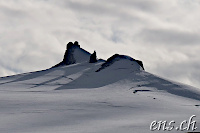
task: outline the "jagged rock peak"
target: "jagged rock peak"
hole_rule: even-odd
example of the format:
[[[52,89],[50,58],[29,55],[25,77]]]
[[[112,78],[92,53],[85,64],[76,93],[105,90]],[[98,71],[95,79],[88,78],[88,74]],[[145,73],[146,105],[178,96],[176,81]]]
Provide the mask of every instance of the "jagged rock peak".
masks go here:
[[[102,64],[100,68],[95,72],[97,72],[113,64],[113,63],[122,59],[127,59],[128,60],[137,62],[140,67],[144,70],[143,64],[142,61],[133,59],[134,58],[124,55],[114,54],[114,55],[107,59],[105,63]]]
[[[68,50],[72,48],[77,48],[75,47],[80,48],[80,46],[78,42],[76,41],[75,40],[74,44],[71,42],[68,43],[66,47],[67,51]]]
[[[67,48],[65,52],[64,58],[63,59],[63,63],[66,65],[68,65],[76,63],[76,61],[73,54],[75,49],[76,48],[80,48],[80,46],[77,41],[73,44],[74,43],[70,42],[67,44]]]
[[[90,58],[89,63],[96,63],[97,61],[96,51],[94,51],[93,54],[91,54]]]
[[[81,46],[79,44],[76,40],[73,44],[73,42],[69,42],[66,47],[66,49],[63,60],[59,63],[57,65],[53,66],[53,68],[56,67],[67,65],[74,64],[80,62],[89,61],[90,57],[91,54],[83,49],[79,47]]]
[[[101,66],[97,71],[97,72],[111,65],[117,61],[123,59],[127,59],[122,61],[123,62],[118,62],[116,63],[120,63],[123,68],[123,64],[125,68],[127,66],[126,63],[132,68],[132,66],[137,68],[139,70],[144,69],[142,61],[133,59],[134,58],[128,57],[130,56],[116,54],[109,58],[108,58],[106,62],[105,61],[101,59],[97,59],[96,51],[93,52],[93,54],[91,54],[87,51],[81,48],[78,42],[76,40],[74,43],[70,42],[67,44],[66,49],[63,60],[59,63],[57,65],[53,66],[53,68],[56,67],[68,65],[77,63],[86,62],[93,63],[100,62],[104,62]],[[130,63],[129,61],[134,61]],[[125,61],[125,64],[124,62],[123,61]]]

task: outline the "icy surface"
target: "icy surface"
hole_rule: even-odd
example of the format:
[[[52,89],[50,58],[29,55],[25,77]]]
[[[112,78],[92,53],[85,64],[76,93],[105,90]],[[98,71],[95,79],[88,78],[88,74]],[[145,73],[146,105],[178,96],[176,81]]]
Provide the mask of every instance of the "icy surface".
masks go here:
[[[188,120],[191,115],[196,115],[197,127],[199,132],[200,126],[200,98],[200,91],[196,88],[166,80],[141,70],[139,64],[126,60],[120,60],[115,62],[111,65],[100,71],[96,72],[101,66],[103,62],[95,63],[82,62],[66,66],[58,67],[42,71],[29,73],[6,77],[0,79],[0,133],[47,133],[100,133],[144,133],[151,132],[149,129],[150,123],[155,120],[166,120],[170,121],[173,120],[180,124],[184,120]],[[177,132],[176,129],[170,132]]]

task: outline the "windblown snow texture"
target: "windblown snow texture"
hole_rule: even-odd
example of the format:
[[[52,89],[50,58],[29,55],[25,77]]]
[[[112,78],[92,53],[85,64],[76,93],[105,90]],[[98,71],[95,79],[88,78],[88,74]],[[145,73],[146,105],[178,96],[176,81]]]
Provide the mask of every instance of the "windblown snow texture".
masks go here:
[[[139,64],[137,65],[141,65],[139,66],[144,70],[143,64],[142,61],[136,60],[128,56],[116,54],[112,56],[113,57],[108,58],[106,62],[103,64],[102,63],[102,67],[99,68],[96,72],[97,72],[111,65],[115,62],[121,60],[128,60],[133,62],[137,62]]]
[[[78,42],[73,43],[68,43],[63,61],[52,68],[45,70],[4,77],[0,78],[0,132],[5,133],[81,133],[145,133],[152,132],[149,128],[152,121],[156,120],[176,121],[175,126],[179,126],[182,121],[187,120],[193,115],[196,115],[195,119],[197,128],[196,131],[200,131],[200,91],[196,88],[164,79],[145,71],[142,62],[134,59],[128,56],[115,54],[106,61],[101,59],[94,63],[90,63],[91,54],[80,47]],[[177,133],[177,130],[172,130],[171,133]],[[162,131],[153,131],[157,133]]]

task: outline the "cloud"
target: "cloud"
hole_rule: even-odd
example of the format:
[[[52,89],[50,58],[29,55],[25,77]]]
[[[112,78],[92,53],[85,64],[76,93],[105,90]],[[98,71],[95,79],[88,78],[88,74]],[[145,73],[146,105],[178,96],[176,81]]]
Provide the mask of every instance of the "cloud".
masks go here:
[[[97,51],[98,58],[107,58],[116,53],[129,55],[135,58],[143,61],[146,70],[161,76],[181,82],[185,82],[191,85],[200,87],[199,78],[200,73],[198,69],[200,57],[199,58],[200,42],[199,36],[200,32],[198,29],[200,17],[199,15],[200,9],[200,5],[198,0],[189,1],[185,0],[172,0],[166,1],[154,0],[150,1],[142,0],[104,0],[100,1],[88,0],[83,1],[79,0],[71,0],[67,1],[63,0],[37,0],[21,1],[11,0],[9,1],[0,1],[0,76],[44,69],[51,67],[62,60],[66,44],[70,41],[78,40],[81,46],[90,52]]]
[[[200,42],[200,35],[197,33],[193,32],[193,33],[186,31],[180,31],[172,29],[145,29],[139,33],[139,37],[140,35],[142,39],[142,41],[154,43],[159,44],[177,45],[198,45]]]
[[[187,84],[199,86],[200,85],[199,81],[200,77],[200,71],[198,71],[199,66],[200,68],[200,63],[195,61],[189,60],[188,61],[176,63],[174,64],[166,64],[166,66],[164,67],[159,67],[158,66],[157,71],[169,79],[173,79],[173,80],[181,82],[185,84]]]

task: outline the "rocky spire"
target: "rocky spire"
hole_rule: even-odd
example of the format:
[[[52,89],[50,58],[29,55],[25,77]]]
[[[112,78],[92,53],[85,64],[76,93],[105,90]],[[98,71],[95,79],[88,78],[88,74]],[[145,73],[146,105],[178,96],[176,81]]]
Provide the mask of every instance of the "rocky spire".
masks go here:
[[[82,62],[89,61],[90,56],[91,54],[83,49],[79,47],[81,46],[79,45],[78,41],[73,42],[75,43],[70,42],[67,44],[66,49],[63,60],[59,63],[57,65],[53,66],[53,68],[56,67],[67,65],[74,64],[80,62],[78,63]]]
[[[93,54],[91,54],[85,50],[81,48],[78,42],[76,40],[74,43],[70,42],[67,44],[66,49],[63,60],[59,63],[51,68],[68,65],[72,64],[85,62],[94,63],[98,61],[102,61],[104,62],[101,67],[97,70],[97,72],[111,65],[116,61],[123,59],[125,59],[136,62],[144,71],[144,69],[142,61],[138,60],[136,60],[128,56],[116,54],[111,57],[105,62],[105,61],[101,59],[97,59],[96,51],[93,52]]]
[[[76,42],[75,40],[74,45],[75,46],[76,46],[80,48],[80,46],[77,40]]]
[[[94,50],[93,54],[91,54],[90,58],[89,63],[93,63],[97,62],[96,50],[95,52]]]
[[[67,45],[67,50],[66,48],[65,54],[63,59],[63,63],[66,65],[72,64],[76,63],[76,61],[73,55],[74,50],[76,46],[73,46],[75,45],[71,42],[70,41]]]

